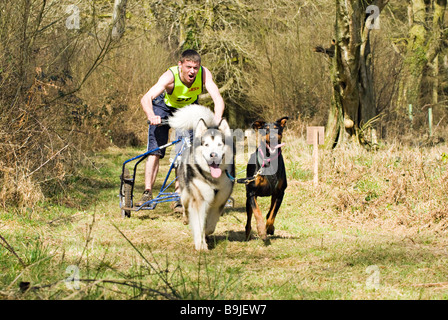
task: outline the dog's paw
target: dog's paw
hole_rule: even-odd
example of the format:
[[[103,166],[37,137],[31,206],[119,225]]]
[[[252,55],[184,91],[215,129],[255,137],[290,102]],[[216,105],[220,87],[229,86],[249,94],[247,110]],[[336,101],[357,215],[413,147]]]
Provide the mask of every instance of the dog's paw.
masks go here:
[[[202,243],[199,245],[195,245],[196,252],[197,251],[207,251],[209,250],[208,247],[206,243]]]
[[[259,238],[263,241],[266,241],[267,239],[267,234],[266,233],[265,233],[258,234]]]
[[[184,225],[188,225],[189,223],[189,217],[188,215],[184,210],[183,215],[183,223]]]

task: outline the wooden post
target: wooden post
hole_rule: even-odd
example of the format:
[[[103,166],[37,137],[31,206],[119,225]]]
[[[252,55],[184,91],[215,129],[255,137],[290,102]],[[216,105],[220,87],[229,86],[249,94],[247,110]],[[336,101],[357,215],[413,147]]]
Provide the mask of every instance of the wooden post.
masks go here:
[[[412,110],[413,112],[413,108],[412,104],[409,104],[408,113],[409,118],[410,122],[410,126],[412,130],[413,124],[413,115]]]
[[[316,187],[318,184],[318,146],[324,144],[324,127],[307,127],[307,143],[313,145],[313,183]]]
[[[315,132],[313,139],[313,183],[316,187],[318,184],[318,139],[319,137],[317,132]]]
[[[433,120],[432,109],[430,106],[428,109],[428,116],[429,132],[429,136],[432,137],[432,128]]]

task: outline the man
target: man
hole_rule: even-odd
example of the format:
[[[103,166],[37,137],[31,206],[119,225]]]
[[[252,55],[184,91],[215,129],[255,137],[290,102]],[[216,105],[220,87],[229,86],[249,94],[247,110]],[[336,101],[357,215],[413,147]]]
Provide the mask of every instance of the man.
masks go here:
[[[186,50],[181,55],[178,65],[170,68],[164,73],[160,77],[155,85],[145,94],[141,100],[142,107],[151,125],[149,129],[148,138],[148,150],[156,148],[167,143],[169,128],[167,125],[159,126],[155,126],[161,123],[161,119],[171,116],[176,109],[192,104],[197,103],[199,95],[203,92],[203,87],[207,90],[214,102],[214,119],[218,124],[221,120],[224,109],[224,102],[215,83],[209,70],[201,65],[201,59],[199,54],[193,50]],[[137,205],[139,206],[152,199],[152,190],[159,168],[159,159],[163,158],[165,154],[165,148],[148,156],[145,168],[145,189],[142,199]],[[182,211],[181,203],[177,203],[175,207],[175,211]],[[178,185],[176,180],[176,191]]]

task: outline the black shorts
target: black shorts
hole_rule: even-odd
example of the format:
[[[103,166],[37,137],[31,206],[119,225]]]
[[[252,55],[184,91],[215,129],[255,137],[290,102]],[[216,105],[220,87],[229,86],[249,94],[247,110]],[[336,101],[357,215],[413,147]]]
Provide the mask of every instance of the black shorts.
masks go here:
[[[170,125],[164,125],[158,126],[150,125],[148,130],[148,134],[147,151],[153,150],[159,147],[164,145],[168,142]],[[171,107],[167,106],[164,101],[164,92],[152,101],[154,114],[161,117],[161,119],[166,119],[171,116],[178,109]],[[151,154],[160,156],[161,160],[165,155],[166,148],[165,148],[154,151]],[[177,139],[186,133],[176,131],[176,139]],[[177,153],[180,147],[180,143],[178,143],[175,149]],[[188,133],[192,137],[192,131]]]

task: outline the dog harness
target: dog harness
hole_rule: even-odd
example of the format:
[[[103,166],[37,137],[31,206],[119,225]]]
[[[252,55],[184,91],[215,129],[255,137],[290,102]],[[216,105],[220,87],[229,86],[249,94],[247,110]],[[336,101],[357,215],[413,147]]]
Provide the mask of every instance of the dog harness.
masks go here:
[[[258,148],[257,157],[257,161],[260,167],[254,176],[240,179],[237,180],[237,183],[245,183],[246,185],[253,181],[255,181],[258,176],[262,174],[263,170],[271,161],[276,159],[280,156],[281,152],[281,147],[285,145],[285,143],[283,143],[278,145],[273,148],[270,148],[270,152],[272,153],[276,150],[279,149],[278,150],[277,154],[273,157],[271,157],[265,158],[261,146]],[[268,181],[271,186],[274,184],[275,186],[278,182],[275,174],[273,175],[264,175],[265,177]],[[226,172],[229,178],[232,180],[231,176]]]
[[[272,157],[265,158],[261,147],[258,148],[258,160],[261,167],[260,170],[267,165],[266,164],[266,163],[270,163],[271,161],[276,159],[280,156],[281,152],[281,149],[278,148],[280,148],[285,145],[285,143],[281,143],[283,144],[280,144],[271,149],[270,147],[270,152],[273,153],[277,149],[279,149],[276,155],[275,156],[271,158]]]
[[[203,76],[202,78],[203,69],[201,65],[195,79],[191,87],[187,87],[181,80],[178,66],[173,66],[168,69],[173,73],[174,79],[174,86],[173,90],[171,94],[166,93],[164,100],[166,105],[172,107],[177,108],[181,108],[191,104],[196,101],[203,90]]]

